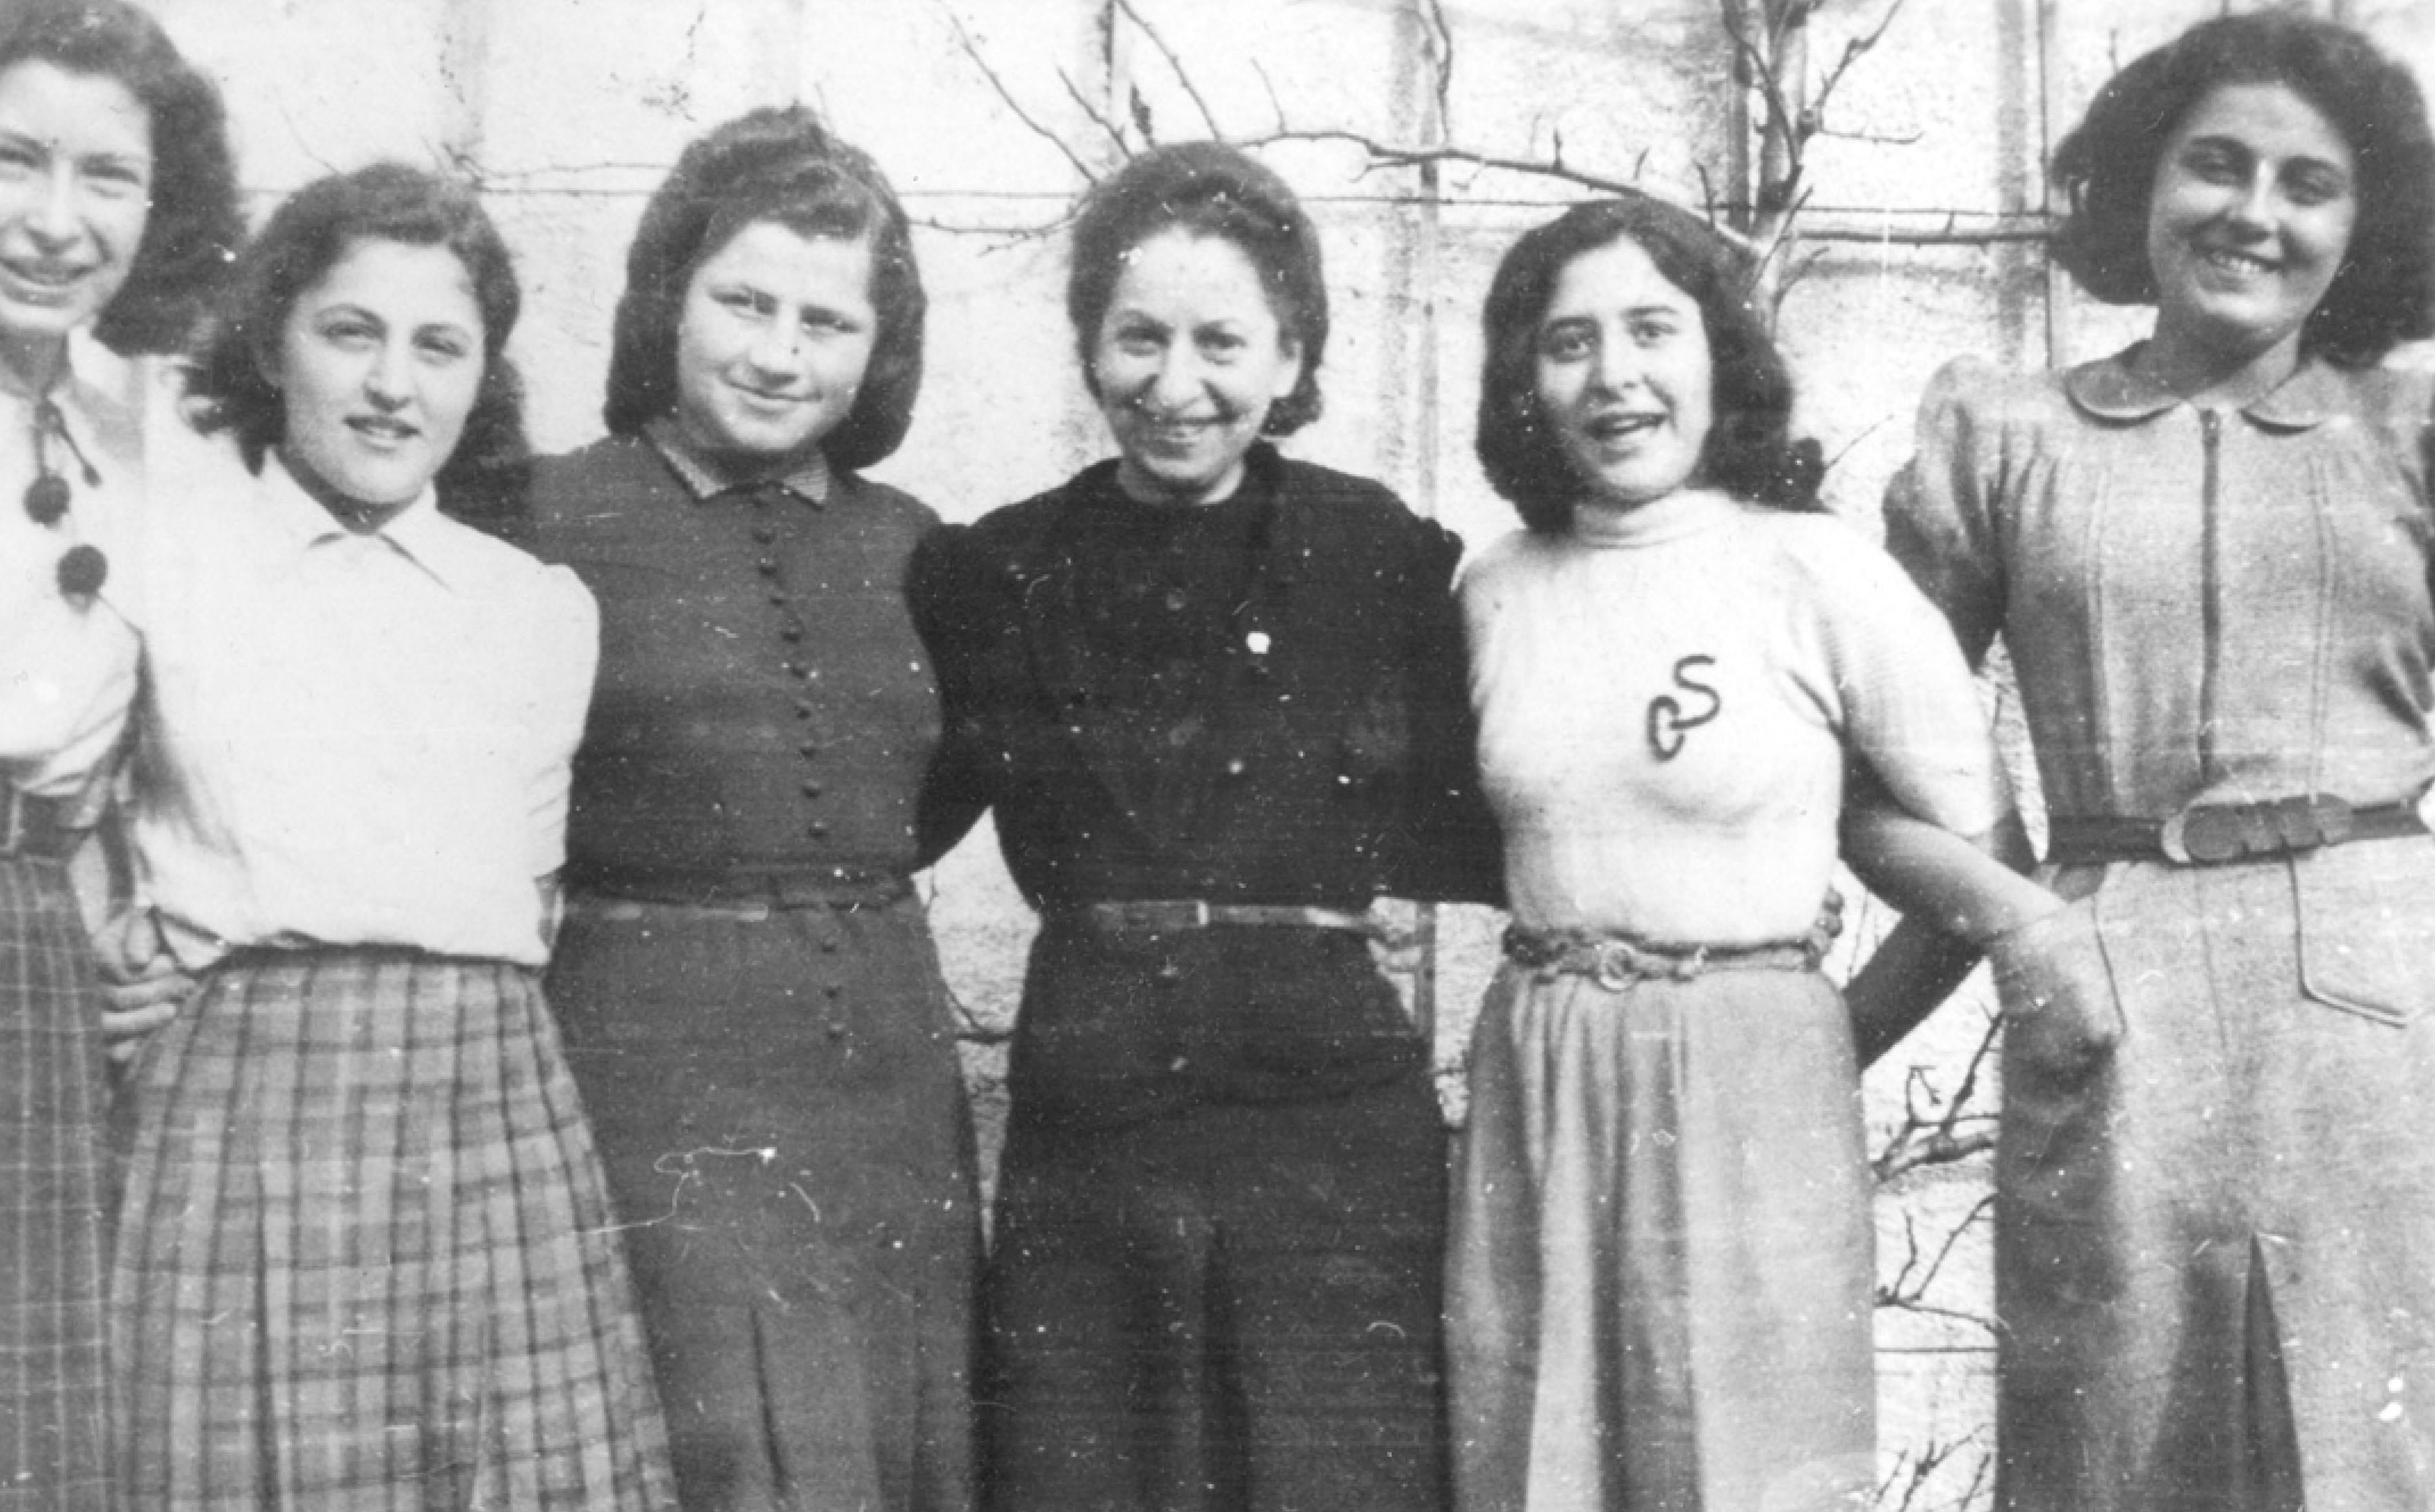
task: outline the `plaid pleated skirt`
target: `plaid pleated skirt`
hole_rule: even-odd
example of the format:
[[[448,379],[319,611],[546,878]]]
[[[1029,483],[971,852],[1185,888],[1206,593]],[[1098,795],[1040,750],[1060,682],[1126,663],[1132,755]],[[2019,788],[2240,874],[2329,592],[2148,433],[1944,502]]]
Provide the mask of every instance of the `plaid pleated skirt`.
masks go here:
[[[0,856],[0,1507],[9,1512],[99,1512],[113,1505],[106,1472],[107,1380],[104,1365],[101,1075],[95,1029],[98,1018],[91,955],[63,866],[14,856]]]
[[[126,1400],[115,1457],[139,1512],[655,1512],[674,1505],[661,1414],[589,1131],[534,972],[515,966],[368,949],[302,953],[245,952],[210,972],[192,1005],[147,1047],[131,1089],[135,1117],[112,1292],[112,1334]]]

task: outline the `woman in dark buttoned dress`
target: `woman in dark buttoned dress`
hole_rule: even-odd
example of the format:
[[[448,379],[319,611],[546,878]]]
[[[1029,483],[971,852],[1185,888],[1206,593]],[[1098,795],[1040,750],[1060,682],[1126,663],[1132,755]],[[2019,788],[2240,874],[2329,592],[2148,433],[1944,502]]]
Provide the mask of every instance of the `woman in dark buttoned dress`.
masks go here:
[[[1086,375],[1121,455],[924,547],[912,592],[947,695],[951,732],[935,794],[943,808],[992,806],[1010,869],[1044,920],[1031,954],[1010,1074],[1011,1109],[985,1297],[984,1460],[990,1505],[1012,1512],[1307,1508],[1426,1510],[1443,1500],[1439,1312],[1446,1146],[1423,1040],[1373,960],[1361,913],[1379,891],[1425,897],[1494,885],[1495,848],[1473,792],[1460,632],[1449,589],[1459,543],[1373,482],[1284,457],[1263,440],[1312,419],[1328,319],[1316,232],[1282,180],[1233,148],[1200,143],[1146,153],[1089,193],[1078,217],[1068,304]]]
[[[531,498],[539,551],[578,570],[602,607],[602,669],[574,781],[566,919],[549,981],[617,1201],[667,1413],[682,1503],[691,1512],[795,1508],[957,1509],[970,1503],[968,1356],[978,1233],[971,1139],[943,987],[922,904],[913,895],[915,792],[941,733],[937,693],[901,593],[907,560],[936,519],[921,503],[855,472],[895,450],[920,383],[924,302],[901,207],[871,163],[801,110],[771,110],[733,121],[689,147],[644,214],[617,317],[603,441],[540,465]]]

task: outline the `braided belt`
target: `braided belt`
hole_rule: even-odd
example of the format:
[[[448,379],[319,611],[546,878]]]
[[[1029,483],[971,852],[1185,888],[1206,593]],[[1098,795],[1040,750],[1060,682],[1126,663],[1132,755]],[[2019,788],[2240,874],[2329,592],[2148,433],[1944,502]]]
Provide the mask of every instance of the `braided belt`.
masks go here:
[[[1502,945],[1507,958],[1545,978],[1565,973],[1585,976],[1607,990],[1620,990],[1635,982],[1656,980],[1689,981],[1712,971],[1816,971],[1840,931],[1842,900],[1830,892],[1815,926],[1802,938],[1742,946],[1683,945],[1645,941],[1617,934],[1590,935],[1569,932],[1533,931],[1517,924],[1507,927]]]
[[[2179,865],[2212,865],[2297,853],[2333,845],[2426,833],[2414,803],[2405,801],[2356,808],[2338,797],[2319,794],[2240,804],[2194,805],[2166,818],[2055,816],[2049,823],[2048,861],[2059,865],[2090,865],[2120,860],[2165,860]]]

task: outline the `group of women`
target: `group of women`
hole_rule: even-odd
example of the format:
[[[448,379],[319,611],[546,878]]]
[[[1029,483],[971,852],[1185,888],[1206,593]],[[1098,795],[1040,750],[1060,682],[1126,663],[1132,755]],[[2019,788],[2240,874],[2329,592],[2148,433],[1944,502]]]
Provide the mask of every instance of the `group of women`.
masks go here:
[[[2417,806],[2435,772],[2434,381],[2377,365],[2435,327],[2435,142],[2409,76],[2350,30],[2283,14],[2213,20],[2126,68],[2057,153],[2058,260],[2096,299],[2156,306],[2154,332],[2118,355],[2049,376],[1948,368],[1887,504],[1891,556],[1829,516],[1743,249],[1693,215],[1637,197],[1575,206],[1515,243],[1486,295],[1477,454],[1525,527],[1474,558],[1375,483],[1285,456],[1273,443],[1317,417],[1330,312],[1315,228],[1279,177],[1217,144],[1151,149],[1089,189],[1074,215],[1067,313],[1116,456],[967,527],[862,474],[904,439],[922,378],[925,301],[905,214],[875,164],[801,109],[755,111],[691,145],[643,214],[616,310],[602,441],[529,463],[507,347],[519,304],[509,251],[470,190],[392,164],[314,182],[243,242],[216,94],[127,0],[27,0],[0,24],[0,1508],[94,1509],[1594,1509],[1859,1507],[1873,1491],[1872,1241],[1856,1077],[1988,954],[2009,1019],[1997,1188],[1998,1502],[2017,1509],[2383,1508],[2435,1503],[2435,853]],[[1012,1057],[1012,1110],[986,1256],[946,995],[912,877],[987,814],[1040,921]],[[1451,1181],[1424,1043],[1376,964],[1378,895],[1502,902],[1508,956],[1480,1020]],[[2033,877],[1968,671],[2000,633],[2016,667],[2050,817]],[[1907,914],[1846,992],[1822,976],[1838,855]]]

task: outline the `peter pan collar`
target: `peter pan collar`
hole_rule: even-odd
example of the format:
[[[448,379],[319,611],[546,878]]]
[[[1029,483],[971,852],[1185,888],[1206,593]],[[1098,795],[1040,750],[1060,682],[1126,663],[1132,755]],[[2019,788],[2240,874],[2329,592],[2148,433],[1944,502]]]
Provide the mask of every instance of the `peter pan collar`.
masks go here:
[[[2063,385],[2075,404],[2095,418],[2131,423],[2146,421],[2185,403],[2180,396],[2140,372],[2132,360],[2140,343],[2118,353],[2068,369]],[[2320,424],[2346,408],[2347,391],[2340,373],[2314,356],[2304,357],[2298,369],[2280,387],[2241,408],[2242,415],[2260,425],[2281,430],[2305,430]]]
[[[665,461],[683,486],[699,500],[763,480],[734,472],[690,445],[673,420],[665,417],[648,422],[644,429],[645,438]],[[816,448],[803,463],[787,473],[769,480],[811,503],[826,503],[832,485],[832,473],[823,452]]]

